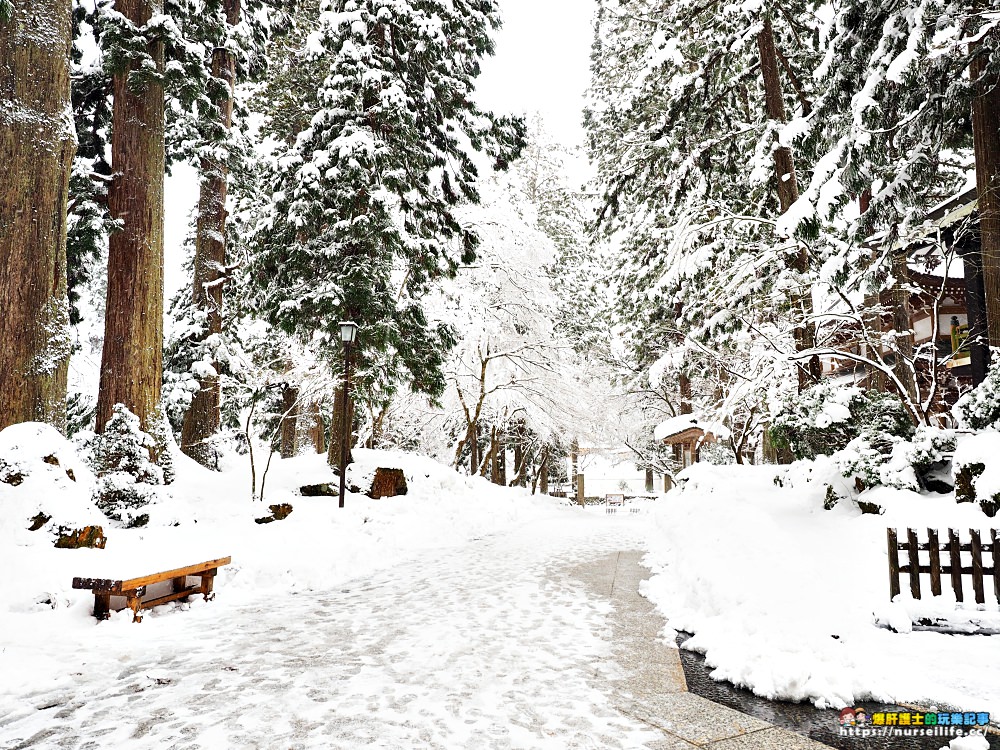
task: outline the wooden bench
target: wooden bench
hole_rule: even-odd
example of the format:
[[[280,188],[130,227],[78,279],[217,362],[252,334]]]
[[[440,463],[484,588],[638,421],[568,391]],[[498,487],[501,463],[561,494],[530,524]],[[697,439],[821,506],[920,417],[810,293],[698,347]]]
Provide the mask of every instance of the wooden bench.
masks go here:
[[[94,616],[100,620],[109,619],[111,612],[111,597],[124,597],[125,606],[133,611],[133,622],[142,622],[140,611],[162,604],[186,598],[193,594],[201,593],[206,602],[214,598],[213,585],[218,568],[231,562],[230,556],[180,568],[130,579],[122,580],[74,577],[72,587],[76,589],[91,590],[95,597]],[[148,586],[168,581],[172,582],[172,592],[144,600]],[[200,577],[200,583],[189,587],[187,577]]]

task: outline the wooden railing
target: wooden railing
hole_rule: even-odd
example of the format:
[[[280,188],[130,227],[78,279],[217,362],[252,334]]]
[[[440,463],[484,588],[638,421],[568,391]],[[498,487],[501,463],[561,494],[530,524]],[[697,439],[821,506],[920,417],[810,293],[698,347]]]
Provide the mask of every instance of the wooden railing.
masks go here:
[[[984,604],[986,595],[985,578],[992,577],[992,594],[1000,604],[1000,530],[991,529],[991,542],[983,543],[979,530],[969,529],[970,541],[963,544],[956,529],[948,529],[947,541],[942,542],[938,530],[927,529],[927,542],[919,541],[916,529],[907,528],[905,541],[899,542],[896,529],[888,528],[887,533],[891,599],[900,594],[900,576],[907,574],[912,597],[918,600],[921,596],[921,573],[929,574],[931,593],[936,596],[942,594],[942,573],[948,577],[957,602],[964,602],[963,575],[971,575],[975,603]],[[991,555],[992,567],[984,567],[985,555]],[[900,565],[900,551],[906,552],[906,563]],[[968,553],[968,565],[963,560],[963,553]],[[942,565],[942,555],[946,557]]]

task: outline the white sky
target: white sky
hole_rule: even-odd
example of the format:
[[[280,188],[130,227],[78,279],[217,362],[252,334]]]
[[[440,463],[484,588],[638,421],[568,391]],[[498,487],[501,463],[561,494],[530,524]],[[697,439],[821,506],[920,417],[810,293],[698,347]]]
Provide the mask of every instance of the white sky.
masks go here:
[[[505,24],[496,37],[496,55],[484,62],[482,75],[477,86],[481,105],[498,113],[527,114],[538,111],[554,136],[567,143],[583,144],[582,116],[583,96],[589,81],[589,59],[592,36],[591,22],[596,8],[594,0],[498,0]]]

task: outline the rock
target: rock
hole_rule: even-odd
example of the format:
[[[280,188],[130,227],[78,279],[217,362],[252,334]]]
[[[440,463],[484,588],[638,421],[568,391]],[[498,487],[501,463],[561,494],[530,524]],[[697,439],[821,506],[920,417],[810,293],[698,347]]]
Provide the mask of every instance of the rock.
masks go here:
[[[975,485],[976,481],[984,472],[986,468],[984,463],[973,463],[961,466],[956,474],[955,480],[956,502],[961,503],[970,502],[976,502],[977,498]]]
[[[403,471],[399,469],[386,468],[378,467],[376,471],[368,496],[373,499],[406,495],[408,491],[406,480]]]
[[[101,526],[86,526],[71,531],[63,527],[59,528],[58,537],[54,545],[56,548],[65,549],[93,548],[104,549],[107,541]]]
[[[300,487],[300,494],[305,497],[339,497],[339,487],[329,483],[321,483],[323,484],[308,485]]]
[[[47,524],[51,520],[51,516],[47,515],[40,511],[37,515],[30,519],[31,523],[28,529],[30,531],[35,531],[39,530]]]
[[[293,505],[285,503],[281,504],[270,505],[269,509],[272,515],[254,519],[257,524],[265,524],[282,520],[288,517],[293,510]]]

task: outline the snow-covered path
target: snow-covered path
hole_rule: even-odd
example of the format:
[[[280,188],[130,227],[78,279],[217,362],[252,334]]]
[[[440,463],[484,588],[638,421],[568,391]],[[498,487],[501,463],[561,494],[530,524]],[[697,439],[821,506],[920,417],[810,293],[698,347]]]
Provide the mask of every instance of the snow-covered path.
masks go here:
[[[265,602],[229,604],[222,588],[216,602],[147,618],[140,626],[117,620],[87,630],[92,639],[67,655],[66,674],[54,687],[0,702],[0,747],[128,748],[638,748],[663,737],[613,709],[609,682],[618,674],[611,653],[608,601],[595,597],[572,573],[573,567],[617,550],[643,547],[643,517],[607,518],[600,514],[566,514],[459,546],[426,552],[410,562],[326,591],[291,595]]]

